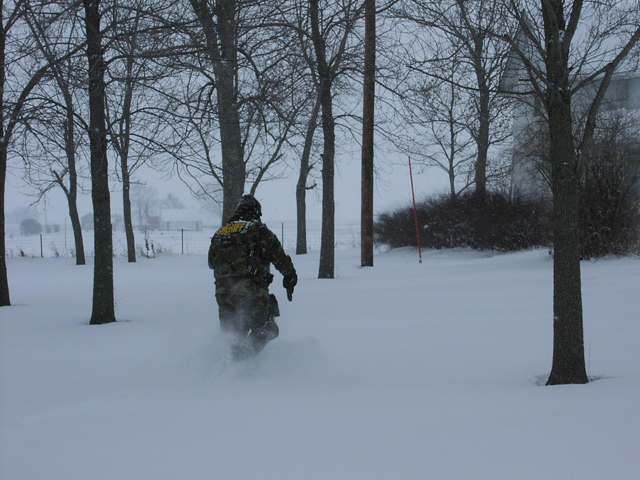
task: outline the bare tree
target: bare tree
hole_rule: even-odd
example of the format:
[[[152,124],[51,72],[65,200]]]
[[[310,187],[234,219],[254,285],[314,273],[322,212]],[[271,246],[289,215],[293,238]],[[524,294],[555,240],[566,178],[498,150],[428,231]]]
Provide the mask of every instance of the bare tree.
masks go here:
[[[160,208],[173,209],[184,209],[186,208],[183,202],[178,197],[173,194],[169,192],[159,203]]]
[[[440,69],[441,73],[448,72],[449,83],[421,75],[406,86],[401,98],[403,108],[397,118],[402,122],[393,141],[397,148],[411,157],[417,165],[423,168],[436,167],[447,173],[449,187],[449,194],[453,200],[473,184],[474,174],[474,161],[477,151],[475,142],[469,132],[469,125],[475,123],[475,117],[468,107],[473,101],[473,93],[460,85],[460,63],[454,58]]]
[[[238,68],[238,46],[237,4],[235,0],[220,0],[213,2],[206,0],[189,0],[206,40],[206,54],[213,70],[217,100],[222,158],[223,186],[223,223],[230,218],[244,192],[244,184],[246,175],[240,118],[237,80]]]
[[[138,227],[141,231],[145,230],[149,223],[150,218],[153,212],[157,209],[158,203],[156,190],[153,187],[136,183],[131,185],[131,204],[133,211],[136,215],[138,222]]]
[[[0,306],[7,306],[11,305],[5,253],[6,249],[5,240],[5,215],[4,210],[8,151],[9,143],[19,110],[14,108],[10,116],[6,116],[8,105],[5,100],[7,69],[6,43],[8,33],[15,24],[18,16],[18,9],[14,8],[11,12],[5,12],[4,0],[0,0],[0,113],[2,117],[0,123],[0,211],[1,218],[0,229]],[[4,13],[8,13],[6,19]]]
[[[615,72],[620,68],[640,39],[640,20],[637,2],[619,1],[615,2],[543,0],[537,5],[530,4],[523,12],[521,2],[510,1],[511,13],[519,22],[520,34],[516,37],[506,37],[521,63],[521,76],[529,82],[531,94],[538,98],[545,111],[549,136],[549,157],[551,164],[551,187],[553,198],[554,289],[554,337],[553,364],[547,385],[582,383],[588,382],[585,364],[584,350],[580,263],[579,214],[579,173],[581,156],[589,150],[592,144],[596,118],[605,93]],[[576,137],[573,127],[572,99],[589,89],[593,89],[587,96],[588,113],[582,134]]]
[[[637,248],[640,189],[640,144],[635,133],[640,129],[640,111],[625,108],[624,102],[607,93],[606,105],[598,115],[592,144],[588,151],[582,151],[578,173],[580,200],[580,258],[586,259],[608,255],[623,255]],[[529,196],[551,198],[551,162],[549,158],[549,139],[548,122],[544,116],[540,116],[520,134],[514,153],[514,188]],[[574,103],[574,133],[579,136],[584,127],[582,109]]]
[[[459,30],[455,28],[455,23],[449,24],[447,28],[462,44],[466,57],[470,59],[474,74],[478,94],[475,105],[477,120],[469,130],[476,143],[478,151],[475,167],[475,193],[481,198],[485,196],[487,188],[487,177],[488,155],[491,144],[502,142],[509,134],[500,130],[491,132],[491,128],[496,122],[496,116],[503,114],[508,105],[498,88],[506,66],[508,50],[503,43],[494,37],[491,33],[497,31],[501,33],[509,31],[509,25],[499,25],[505,16],[505,9],[501,7],[499,2],[488,0],[469,2],[462,0],[455,0],[463,27]]]
[[[83,0],[85,11],[89,90],[89,109],[90,117],[89,132],[91,157],[92,198],[94,214],[94,242],[95,258],[93,292],[93,305],[90,325],[103,324],[116,321],[115,313],[113,271],[113,250],[107,148],[105,66],[101,24],[102,13],[99,0]]]
[[[120,41],[114,42],[114,49],[119,50],[122,58],[123,73],[113,71],[117,68],[113,61],[111,72],[115,76],[113,84],[121,84],[120,95],[110,95],[109,99],[116,103],[117,100],[121,100],[121,104],[107,110],[107,114],[114,114],[118,118],[108,122],[114,124],[109,128],[111,143],[119,161],[119,172],[121,176],[124,226],[127,245],[128,263],[136,262],[135,239],[132,222],[130,193],[132,172],[139,166],[141,162],[134,161],[130,163],[133,107],[133,100],[140,72],[145,66],[136,64],[136,56],[138,48],[138,27],[141,21],[141,10],[137,9],[133,12],[133,18],[131,22],[126,22],[119,21],[119,9],[117,5],[112,11],[114,22],[118,30],[129,29],[120,35],[116,35]],[[111,89],[115,91],[115,86]]]
[[[52,17],[50,7],[39,4],[35,6],[46,9],[44,13],[35,9],[31,2],[25,2],[25,20],[40,53],[51,66],[50,72],[53,82],[42,82],[39,87],[40,92],[34,92],[30,118],[27,124],[26,132],[30,138],[22,144],[27,166],[27,180],[38,190],[38,201],[44,198],[51,188],[58,187],[62,189],[67,200],[69,215],[74,237],[77,266],[86,264],[82,232],[77,204],[79,185],[78,153],[81,143],[78,138],[77,131],[87,131],[86,121],[78,111],[77,98],[80,93],[79,67],[76,55],[78,44],[82,44],[82,39],[78,37],[77,12],[78,5],[61,5],[59,11]],[[63,55],[67,60],[56,60]]]
[[[4,0],[0,0],[0,84],[0,216],[0,306],[7,306],[11,305],[6,264],[5,225],[4,207],[5,197],[5,188],[9,151],[22,120],[21,116],[26,103],[33,90],[49,72],[51,65],[39,56],[34,54],[36,50],[33,44],[20,35],[9,37],[9,31],[14,30],[19,30],[24,11],[22,7],[24,2],[19,0],[12,2],[12,8],[5,4]],[[9,56],[7,56],[7,47],[9,47]]]
[[[311,36],[307,2],[299,0],[288,2],[280,2],[277,9],[278,15],[274,17],[273,24],[279,26],[291,41],[286,56],[292,64],[292,75],[295,81],[291,83],[290,95],[296,105],[302,108],[296,112],[295,124],[291,126],[293,134],[289,140],[291,153],[300,158],[296,188],[296,208],[297,230],[296,254],[307,254],[307,233],[306,200],[307,191],[313,189],[317,186],[312,174],[313,170],[320,161],[320,155],[315,153],[319,148],[318,143],[315,139],[321,107],[320,86],[317,70],[314,45]]]
[[[149,0],[137,0],[120,4],[116,3],[110,11],[111,56],[108,70],[109,82],[107,89],[107,108],[109,120],[109,137],[117,160],[119,177],[122,182],[123,212],[129,262],[136,262],[135,242],[131,206],[131,193],[132,177],[139,168],[146,164],[153,154],[163,149],[167,145],[160,146],[166,138],[163,132],[170,119],[167,109],[163,107],[164,99],[157,91],[169,86],[164,79],[178,70],[166,66],[162,56],[169,53],[164,50],[170,43],[172,26],[156,12],[165,3]],[[162,12],[167,13],[163,7]]]
[[[408,3],[400,15],[423,29],[419,52],[428,51],[428,58],[410,55],[410,68],[440,82],[456,82],[459,92],[466,89],[467,109],[470,113],[466,129],[476,145],[476,155],[474,169],[475,192],[481,199],[485,195],[490,174],[489,153],[492,146],[502,144],[508,137],[511,131],[500,127],[501,118],[505,116],[509,108],[509,99],[500,93],[500,83],[505,70],[508,57],[508,48],[501,39],[502,35],[511,33],[513,21],[507,16],[504,4],[490,0],[446,0],[442,2],[432,3],[415,0]],[[452,71],[451,62],[459,75],[452,77],[445,74]]]
[[[256,192],[260,183],[281,176],[286,153],[290,148],[289,139],[296,129],[296,119],[304,107],[296,91],[298,64],[297,55],[292,55],[292,33],[273,21],[282,2],[224,0],[215,2],[204,0],[190,0],[190,5],[196,17],[196,27],[186,32],[193,45],[189,61],[184,63],[183,94],[174,97],[182,123],[175,131],[173,143],[177,146],[174,150],[180,174],[196,196],[223,203],[223,221],[231,216],[246,187],[249,192]]]
[[[348,61],[347,57],[354,54],[352,40],[356,24],[362,17],[364,4],[345,0],[339,5],[326,6],[327,8],[320,9],[320,0],[309,0],[309,13],[311,36],[315,52],[315,63],[320,84],[320,96],[322,127],[324,142],[322,158],[322,225],[319,278],[334,278],[335,258],[335,193],[334,188],[336,141],[336,119],[333,108],[334,84],[345,72],[345,65]]]

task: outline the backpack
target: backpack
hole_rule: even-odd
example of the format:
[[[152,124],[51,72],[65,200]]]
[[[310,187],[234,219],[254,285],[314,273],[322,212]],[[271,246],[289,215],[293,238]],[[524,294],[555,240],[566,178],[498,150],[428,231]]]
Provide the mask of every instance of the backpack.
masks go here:
[[[215,278],[230,276],[253,276],[263,279],[267,278],[269,271],[269,264],[261,259],[263,255],[259,248],[259,235],[261,222],[239,220],[227,223],[218,230],[212,238],[209,253],[209,267],[213,269]]]

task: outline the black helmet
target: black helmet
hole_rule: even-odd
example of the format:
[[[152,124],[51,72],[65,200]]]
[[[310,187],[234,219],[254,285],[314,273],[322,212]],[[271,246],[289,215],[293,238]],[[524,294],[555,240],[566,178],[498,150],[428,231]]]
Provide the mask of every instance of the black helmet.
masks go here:
[[[256,200],[254,196],[250,194],[246,194],[241,198],[235,211],[234,216],[240,218],[247,220],[259,220],[262,214],[261,208],[261,204]]]

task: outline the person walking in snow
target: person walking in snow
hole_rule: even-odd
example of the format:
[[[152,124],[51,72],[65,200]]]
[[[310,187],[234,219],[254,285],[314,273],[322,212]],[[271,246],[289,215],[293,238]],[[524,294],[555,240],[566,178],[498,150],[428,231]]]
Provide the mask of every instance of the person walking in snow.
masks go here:
[[[262,209],[260,203],[251,195],[243,195],[231,219],[214,234],[208,254],[208,266],[214,271],[216,300],[218,305],[221,330],[234,336],[233,354],[235,359],[243,359],[258,354],[268,343],[279,335],[279,329],[274,318],[280,315],[275,295],[269,293],[269,285],[274,280],[269,268],[271,263],[283,276],[283,284],[290,302],[297,282],[297,274],[290,256],[286,254],[276,235],[261,222]]]

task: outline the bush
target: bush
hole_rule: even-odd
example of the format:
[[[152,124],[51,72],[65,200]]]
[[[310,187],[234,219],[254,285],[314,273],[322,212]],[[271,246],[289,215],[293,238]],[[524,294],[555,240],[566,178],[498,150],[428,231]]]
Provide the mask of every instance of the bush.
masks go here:
[[[509,197],[503,193],[488,193],[483,200],[470,193],[455,199],[447,195],[429,199],[417,207],[418,224],[420,228],[420,239],[422,247],[435,249],[465,247],[480,250],[515,251],[549,244],[551,236],[549,208],[543,201],[526,200],[521,197]],[[377,242],[387,244],[392,248],[407,246],[417,246],[416,231],[413,210],[411,206],[396,211],[380,215],[374,227]]]
[[[38,221],[34,219],[29,218],[21,221],[20,226],[21,233],[23,236],[36,235],[42,233],[42,226]]]
[[[609,255],[626,255],[637,251],[640,240],[640,180],[639,176],[640,150],[636,143],[626,143],[617,141],[614,137],[610,142],[602,141],[596,145],[583,169],[580,196],[580,254],[583,259],[602,257]]]
[[[618,256],[636,252],[640,242],[640,200],[638,192],[637,174],[630,182],[625,164],[604,161],[600,159],[589,164],[585,170],[584,178],[581,191],[580,226],[581,258],[588,259],[613,255]]]
[[[599,115],[592,142],[579,153],[579,234],[581,259],[586,259],[609,256],[637,255],[640,250],[640,139],[637,134],[640,129],[640,112],[624,109],[604,109]],[[548,157],[549,147],[548,132],[532,124],[528,138],[518,140],[519,148],[514,152],[520,185],[526,190],[550,195],[550,185],[551,165]]]

